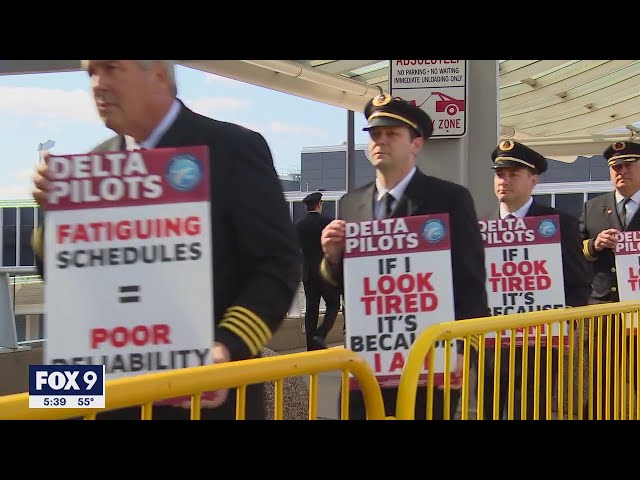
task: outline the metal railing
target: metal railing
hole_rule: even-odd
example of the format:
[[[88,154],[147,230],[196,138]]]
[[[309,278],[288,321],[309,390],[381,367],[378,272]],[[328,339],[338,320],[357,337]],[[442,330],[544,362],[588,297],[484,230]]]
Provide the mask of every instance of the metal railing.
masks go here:
[[[105,411],[137,406],[141,406],[141,419],[152,419],[152,406],[155,401],[191,395],[191,420],[200,420],[200,397],[202,392],[237,388],[236,419],[241,420],[245,418],[246,385],[275,381],[274,420],[283,419],[284,378],[310,375],[309,404],[309,419],[317,420],[318,400],[318,375],[323,372],[342,370],[342,396],[341,419],[348,418],[348,395],[349,373],[353,374],[359,383],[363,393],[368,419],[375,420],[385,419],[385,415],[380,388],[370,367],[362,357],[351,351],[339,347],[324,350],[283,355],[154,373],[108,380],[105,386],[106,409],[29,409],[29,396],[27,392],[0,397],[0,419],[43,420],[78,418],[95,419],[97,414]]]
[[[460,419],[469,419],[470,394],[475,393],[477,418],[482,420],[489,409],[491,418],[526,419],[553,418],[554,390],[557,402],[555,412],[558,419],[614,419],[637,418],[640,410],[640,396],[634,394],[640,391],[640,376],[637,371],[640,360],[637,335],[640,301],[613,303],[447,322],[428,327],[414,342],[403,370],[398,393],[396,419],[413,419],[416,415],[416,401],[418,388],[426,388],[426,419],[433,418],[434,392],[443,395],[443,417],[450,420],[449,407],[458,379],[452,374],[456,361],[462,362],[460,388]],[[434,369],[430,369],[424,381],[423,364],[435,365],[436,355],[444,356],[444,371],[440,386],[436,385]],[[454,359],[452,347],[456,341],[464,341],[464,352]],[[470,383],[472,366],[477,370],[477,386],[473,391]],[[499,410],[501,395],[507,412]],[[519,389],[520,402],[516,402],[515,393]]]

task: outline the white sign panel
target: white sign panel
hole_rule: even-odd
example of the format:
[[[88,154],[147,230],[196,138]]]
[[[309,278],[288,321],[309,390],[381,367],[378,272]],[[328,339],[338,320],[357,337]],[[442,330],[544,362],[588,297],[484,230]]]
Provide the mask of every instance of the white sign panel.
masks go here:
[[[460,137],[466,135],[467,113],[467,60],[390,60],[389,88],[392,96],[406,100],[423,109],[430,117],[433,123],[433,133],[432,138]]]
[[[45,293],[47,342],[45,348],[45,364],[104,365],[107,378],[212,364],[211,348],[213,341],[213,307],[208,150],[205,146],[49,157],[48,164],[53,177],[49,208],[45,217]]]
[[[411,346],[419,334],[430,325],[454,319],[449,223],[447,214],[347,223],[344,267],[345,303],[349,309],[346,318],[346,347],[363,356],[371,366],[381,386],[397,386]],[[436,384],[441,384],[444,370],[444,343],[440,341],[436,348],[434,372]],[[421,376],[423,383],[430,367],[425,360]],[[451,356],[451,372],[454,368],[455,345],[452,341]]]
[[[507,315],[561,308],[565,307],[564,281],[561,248],[561,234],[558,214],[549,216],[529,217],[505,220],[480,220],[479,224],[485,247],[485,263],[487,275],[487,294],[491,316]],[[553,323],[552,343],[557,346],[559,339],[559,323]],[[516,345],[522,345],[525,335],[524,328],[518,327],[516,331]],[[547,345],[547,325],[541,325],[540,344]],[[502,344],[506,346],[510,345],[511,330],[504,330],[502,334]],[[531,327],[528,333],[528,344],[535,345],[536,327]],[[488,333],[485,345],[495,345],[495,333]],[[564,331],[564,342],[568,341],[567,330]]]
[[[618,234],[618,240],[615,250],[615,262],[619,297],[620,301],[637,301],[640,297],[640,231],[625,231]],[[632,327],[634,330],[634,335],[637,335],[637,330],[636,323],[631,315],[623,315],[625,326],[628,335]]]
[[[628,301],[640,299],[640,231],[625,231],[618,234],[618,240],[615,251],[615,259],[620,301]]]

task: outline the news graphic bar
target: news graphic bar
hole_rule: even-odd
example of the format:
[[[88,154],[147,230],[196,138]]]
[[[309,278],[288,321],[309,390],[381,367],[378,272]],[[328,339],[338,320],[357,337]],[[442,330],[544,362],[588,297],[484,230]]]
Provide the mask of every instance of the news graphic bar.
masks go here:
[[[29,408],[105,408],[105,365],[29,365]]]

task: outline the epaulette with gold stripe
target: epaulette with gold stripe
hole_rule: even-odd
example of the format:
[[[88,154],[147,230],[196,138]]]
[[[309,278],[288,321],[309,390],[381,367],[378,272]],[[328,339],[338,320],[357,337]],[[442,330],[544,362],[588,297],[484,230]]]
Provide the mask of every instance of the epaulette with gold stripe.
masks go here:
[[[597,258],[591,255],[591,252],[589,248],[589,242],[592,240],[586,239],[588,240],[583,240],[583,254],[586,260],[592,262],[596,261],[598,259]]]
[[[227,309],[223,318],[219,325],[219,327],[228,329],[242,339],[249,349],[253,356],[257,355],[261,348],[269,342],[272,336],[272,332],[265,322],[260,317],[250,310],[242,306],[236,305]]]
[[[320,273],[323,278],[330,284],[336,287],[338,286],[337,282],[334,279],[329,266],[328,262],[326,258],[323,258],[320,265]]]
[[[43,228],[40,224],[38,227],[34,229],[31,238],[31,245],[35,255],[42,259],[44,256],[44,235]]]

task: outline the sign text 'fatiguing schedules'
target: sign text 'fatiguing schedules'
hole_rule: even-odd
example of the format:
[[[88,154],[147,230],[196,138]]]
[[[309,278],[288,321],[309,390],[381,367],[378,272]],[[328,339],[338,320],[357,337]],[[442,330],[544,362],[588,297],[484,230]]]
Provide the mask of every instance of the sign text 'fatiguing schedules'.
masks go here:
[[[210,364],[213,338],[213,301],[210,218],[209,155],[207,147],[195,146],[134,151],[50,156],[47,161],[52,180],[48,209],[45,218],[45,288],[47,343],[45,347],[45,363],[57,365],[104,365],[107,378]]]
[[[347,347],[363,356],[371,366],[381,386],[397,386],[409,349],[419,334],[430,325],[454,318],[449,225],[448,214],[443,214],[347,223],[344,264],[345,303],[349,309],[346,326]],[[444,348],[437,348],[435,359],[436,382],[440,381],[444,370]],[[426,361],[423,370],[423,380],[429,370]]]

